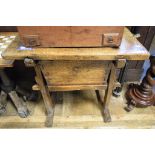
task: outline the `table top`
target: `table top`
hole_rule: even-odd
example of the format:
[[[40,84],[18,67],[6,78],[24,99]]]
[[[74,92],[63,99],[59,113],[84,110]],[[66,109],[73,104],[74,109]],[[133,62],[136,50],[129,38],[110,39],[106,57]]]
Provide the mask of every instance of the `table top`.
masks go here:
[[[129,30],[125,28],[124,31],[122,42],[119,48],[102,47],[91,48],[93,47],[87,48],[27,48],[21,45],[20,41],[18,36],[6,51],[2,53],[3,58],[10,60],[19,60],[23,59],[27,57],[29,58],[33,58],[35,60],[116,60],[120,59],[135,60],[144,60],[148,59],[150,55],[148,51],[145,48],[134,36]]]
[[[6,60],[3,58],[2,58],[1,54],[8,48],[15,39],[17,35],[17,33],[11,33],[13,32],[9,33],[6,33],[0,32],[0,68],[7,67],[13,67],[14,60]]]

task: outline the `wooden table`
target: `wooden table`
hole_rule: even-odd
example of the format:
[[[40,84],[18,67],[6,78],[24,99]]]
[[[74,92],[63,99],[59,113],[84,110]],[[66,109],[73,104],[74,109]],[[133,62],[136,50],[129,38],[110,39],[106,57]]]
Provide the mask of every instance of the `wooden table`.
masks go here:
[[[54,106],[53,101],[50,95],[50,91],[62,91],[81,90],[92,89],[97,91],[98,96],[101,100],[103,104],[103,109],[102,111],[105,123],[111,121],[111,119],[109,111],[108,106],[112,92],[116,85],[116,78],[115,73],[117,68],[121,68],[124,67],[126,60],[144,60],[149,58],[149,54],[147,51],[127,29],[125,29],[122,42],[120,48],[28,48],[21,46],[18,37],[11,45],[2,55],[5,59],[10,60],[24,60],[26,65],[34,67],[36,74],[36,78],[37,85],[32,88],[41,91],[44,101],[47,112],[47,124],[48,126],[52,125],[52,121],[54,112]],[[105,90],[105,97],[103,94],[103,90]]]

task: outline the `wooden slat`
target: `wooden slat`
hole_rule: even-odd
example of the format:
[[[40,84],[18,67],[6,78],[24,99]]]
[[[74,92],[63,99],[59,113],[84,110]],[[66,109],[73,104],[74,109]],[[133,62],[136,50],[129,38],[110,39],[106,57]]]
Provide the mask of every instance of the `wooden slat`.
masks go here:
[[[48,86],[49,90],[52,91],[65,91],[80,90],[89,90],[94,89],[95,90],[102,89],[106,89],[107,85],[67,85],[63,86]],[[37,85],[35,85],[31,88],[34,90],[40,90],[39,86]]]
[[[106,89],[107,85],[71,85],[69,86],[48,86],[49,90],[52,91],[66,91],[81,90],[93,90],[104,89],[102,90]]]
[[[149,58],[149,54],[148,52],[140,42],[126,29],[125,29],[123,37],[122,42],[119,48],[26,48],[22,49],[20,45],[18,38],[11,46],[2,56],[6,59],[23,59],[26,57],[28,57],[39,60],[115,60],[119,59],[136,60],[144,60]]]
[[[103,85],[75,85],[65,86],[67,85],[63,86],[48,86],[49,90],[52,91],[65,91],[80,90],[93,90],[106,89],[107,87],[107,85],[105,84]],[[36,91],[40,90],[39,86],[36,84],[34,85],[33,85],[32,89]],[[117,81],[115,84],[115,87],[119,87],[120,85],[119,81],[118,83]]]

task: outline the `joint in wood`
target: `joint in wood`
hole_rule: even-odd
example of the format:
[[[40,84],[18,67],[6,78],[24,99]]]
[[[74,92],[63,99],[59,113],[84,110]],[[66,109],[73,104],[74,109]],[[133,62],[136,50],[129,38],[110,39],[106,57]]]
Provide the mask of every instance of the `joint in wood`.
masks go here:
[[[124,67],[126,63],[126,59],[119,59],[115,61],[114,60],[114,65],[118,68],[123,68]]]

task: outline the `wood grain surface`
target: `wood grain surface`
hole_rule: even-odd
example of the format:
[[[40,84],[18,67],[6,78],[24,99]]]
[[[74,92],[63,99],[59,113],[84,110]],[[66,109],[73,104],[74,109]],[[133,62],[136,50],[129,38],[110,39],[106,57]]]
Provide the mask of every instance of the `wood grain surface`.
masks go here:
[[[38,60],[115,60],[119,59],[136,60],[144,60],[149,58],[149,54],[147,50],[145,48],[133,35],[130,31],[126,29],[125,28],[123,37],[122,42],[119,48],[27,48],[21,47],[20,42],[18,37],[14,43],[1,55],[6,59],[19,59],[17,60],[23,59],[26,57],[32,58]]]
[[[118,47],[120,44],[122,39],[123,31],[124,27],[122,26],[17,26],[20,37],[20,39],[23,44],[24,45],[28,47],[32,47],[37,45],[39,47],[101,47],[105,46],[110,47]]]
[[[82,85],[80,84],[87,85],[91,85],[89,84],[98,85],[96,84],[100,85],[104,83],[106,83],[110,70],[111,66],[111,61],[41,61],[40,64],[41,69],[46,80],[48,86],[65,85]]]

